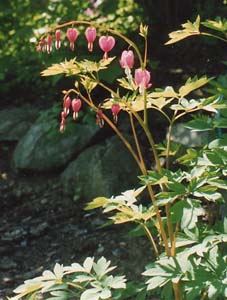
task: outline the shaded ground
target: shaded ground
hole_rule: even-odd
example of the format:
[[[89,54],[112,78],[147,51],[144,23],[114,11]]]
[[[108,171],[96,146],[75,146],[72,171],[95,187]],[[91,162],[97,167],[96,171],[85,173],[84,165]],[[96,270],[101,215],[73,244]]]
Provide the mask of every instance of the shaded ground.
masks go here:
[[[1,144],[0,149],[1,156],[0,161],[0,280],[0,299],[5,299],[6,295],[11,297],[13,289],[25,280],[38,276],[46,269],[51,269],[57,261],[67,266],[76,261],[82,262],[86,256],[92,256],[99,257],[103,255],[118,265],[120,270],[132,278],[136,278],[144,269],[144,262],[148,260],[147,250],[148,242],[142,238],[133,239],[128,237],[126,233],[129,228],[125,226],[121,227],[111,226],[100,229],[100,227],[105,221],[104,217],[98,211],[88,212],[82,210],[85,204],[66,197],[58,183],[57,175],[14,174],[10,169],[9,158],[14,145]]]

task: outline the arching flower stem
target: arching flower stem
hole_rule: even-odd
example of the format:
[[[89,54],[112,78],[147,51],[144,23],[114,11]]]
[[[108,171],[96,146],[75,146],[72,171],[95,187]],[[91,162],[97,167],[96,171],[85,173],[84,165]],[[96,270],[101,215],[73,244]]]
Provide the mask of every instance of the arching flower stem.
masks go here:
[[[121,101],[135,117],[144,131],[146,135],[150,145],[151,146],[155,161],[157,169],[161,174],[161,167],[160,160],[158,156],[153,137],[148,127],[148,124],[145,124],[143,120],[137,112],[133,110],[131,106],[125,100],[121,99]],[[119,95],[110,88],[101,82],[100,81],[96,81],[98,85],[99,85],[105,89],[117,98],[119,98]]]
[[[135,152],[132,147],[130,143],[128,141],[119,130],[111,120],[104,114],[103,113],[103,118],[105,121],[115,132],[125,145],[135,160],[143,175],[147,174],[146,173],[146,170]],[[95,106],[90,96],[88,100],[81,92],[74,89],[71,89],[67,91],[66,95],[67,97],[70,93],[74,93],[77,94],[80,98],[97,112],[98,112],[99,108]]]
[[[76,20],[78,21],[73,21],[67,22],[53,27],[47,32],[49,33],[58,29],[60,29],[68,26],[81,25],[86,25],[94,27],[99,28],[102,30],[115,35],[121,38],[122,39],[134,49],[137,54],[140,64],[141,67],[144,68],[144,62],[141,54],[140,51],[135,43],[131,40],[119,32],[113,29],[108,28],[105,26],[97,24],[93,22],[85,21],[80,21]]]

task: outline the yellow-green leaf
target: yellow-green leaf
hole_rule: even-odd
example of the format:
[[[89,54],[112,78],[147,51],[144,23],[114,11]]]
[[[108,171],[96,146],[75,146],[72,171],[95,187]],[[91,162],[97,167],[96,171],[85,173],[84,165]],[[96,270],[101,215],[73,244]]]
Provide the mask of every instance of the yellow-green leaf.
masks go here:
[[[97,82],[95,82],[91,77],[84,75],[82,75],[80,76],[81,80],[80,79],[81,83],[89,93],[97,86]]]
[[[219,19],[217,20],[205,20],[207,21],[200,23],[204,26],[211,29],[219,31],[225,33],[227,29],[227,22],[224,18],[224,20]]]
[[[191,79],[190,77],[184,85],[180,87],[179,92],[179,96],[182,98],[189,94],[191,92],[203,86],[208,83],[210,79],[209,79],[205,76],[204,76],[199,79],[196,77],[195,77]]]
[[[148,94],[148,97],[155,98],[177,98],[178,96],[178,95],[171,86],[167,86],[164,90],[156,91],[153,92]]]
[[[133,91],[135,91],[137,87],[135,85],[132,81],[132,83],[130,83],[125,79],[127,78],[122,77],[124,78],[117,79],[117,81],[121,84],[119,85],[126,89]]]
[[[172,44],[184,39],[191,36],[195,35],[199,35],[200,33],[199,26],[200,28],[200,17],[199,15],[194,23],[187,21],[187,23],[182,24],[182,30],[178,30],[170,33],[169,36],[170,40],[164,44],[167,45]]]
[[[114,57],[108,57],[110,58],[100,60],[99,63],[99,68],[102,69],[106,68],[111,62],[112,64],[112,61],[116,58]]]
[[[94,199],[86,205],[85,210],[90,210],[105,206],[108,202],[109,204],[109,200],[107,198],[103,197],[98,197]]]
[[[60,64],[54,64],[41,72],[41,75],[44,76],[51,76],[59,74],[63,74],[72,75],[79,74],[80,72],[80,70],[77,64],[75,63],[75,59],[72,59],[72,60],[59,63]]]

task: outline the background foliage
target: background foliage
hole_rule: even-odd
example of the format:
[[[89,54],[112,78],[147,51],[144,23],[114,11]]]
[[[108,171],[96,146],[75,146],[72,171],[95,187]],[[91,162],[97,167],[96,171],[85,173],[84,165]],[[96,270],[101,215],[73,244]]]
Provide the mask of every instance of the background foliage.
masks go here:
[[[35,50],[37,38],[43,30],[57,23],[62,23],[67,20],[76,19],[82,19],[95,20],[99,22],[104,22],[126,34],[130,37],[137,31],[141,22],[149,24],[152,53],[148,54],[158,60],[166,53],[162,46],[167,39],[167,33],[176,28],[183,22],[199,13],[203,19],[225,14],[227,8],[224,2],[220,1],[196,1],[186,0],[182,1],[176,0],[172,1],[166,0],[159,1],[141,0],[119,0],[115,1],[101,0],[75,0],[71,1],[61,0],[42,0],[38,1],[32,0],[15,0],[11,1],[3,0],[0,4],[1,29],[0,34],[0,90],[2,97],[1,101],[2,105],[15,104],[27,102],[33,102],[42,99],[57,97],[55,90],[60,90],[65,84],[71,84],[70,80],[66,82],[60,76],[51,80],[42,79],[39,75],[40,71],[46,67],[46,62],[53,63],[65,58],[67,55],[63,48],[58,53],[50,54],[48,58],[42,55],[38,55]],[[178,61],[181,45],[174,48],[173,52],[169,49],[172,57],[170,61]],[[84,43],[81,38],[79,43]],[[121,45],[119,45],[119,53],[121,49]]]

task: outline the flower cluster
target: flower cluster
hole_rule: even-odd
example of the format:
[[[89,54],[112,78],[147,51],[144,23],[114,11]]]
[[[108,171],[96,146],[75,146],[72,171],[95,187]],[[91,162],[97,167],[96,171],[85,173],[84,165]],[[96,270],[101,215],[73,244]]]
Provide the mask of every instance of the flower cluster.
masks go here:
[[[101,49],[104,53],[104,58],[107,59],[108,57],[108,53],[112,50],[115,45],[115,39],[113,36],[107,35],[105,36],[101,36],[99,39],[99,45]],[[49,53],[52,51],[53,39],[51,34],[50,33],[45,37],[41,38],[37,47],[37,51],[40,52],[40,51]],[[93,44],[97,36],[97,32],[95,27],[89,26],[85,31],[85,36],[88,43],[88,49],[91,53],[93,50]],[[70,49],[73,51],[75,50],[75,43],[79,35],[79,33],[77,29],[72,27],[73,28],[68,28],[66,34],[67,39],[69,42]],[[58,51],[59,50],[61,46],[61,42],[62,32],[59,28],[55,32],[55,47]]]
[[[135,58],[133,50],[127,49],[122,52],[119,62],[120,66],[124,70],[128,80],[133,87],[133,89],[138,89],[140,94],[143,94],[144,91],[151,86],[151,76],[149,71],[142,66],[139,68],[135,69],[134,76],[132,74],[132,70],[135,64]],[[57,28],[54,35],[55,37],[55,41],[53,41],[53,34],[49,33],[44,37],[41,38],[37,47],[37,51],[41,51],[49,53],[53,50],[53,43],[57,50],[61,48],[62,34],[62,29]],[[60,131],[63,132],[65,128],[66,122],[66,118],[69,113],[70,107],[73,111],[73,115],[74,121],[77,117],[79,111],[81,107],[81,99],[73,99],[72,101],[68,95],[64,97],[63,104],[63,110],[61,113],[61,120]],[[108,54],[114,47],[116,43],[115,37],[111,35],[107,34],[99,37],[98,44],[101,50],[104,52],[103,57],[104,60],[108,59]],[[88,51],[91,52],[93,51],[93,45],[97,37],[97,29],[93,26],[88,26],[85,31],[84,34],[88,44]],[[69,47],[73,52],[75,49],[75,43],[79,35],[79,31],[74,27],[67,28],[67,30],[65,35],[69,43]],[[118,115],[121,109],[120,103],[113,103],[111,107],[113,118],[114,123],[116,124],[118,120]],[[104,127],[104,118],[103,111],[98,107],[96,111],[96,122],[100,127]]]
[[[73,113],[73,119],[76,120],[78,116],[78,113],[81,108],[82,104],[81,100],[79,98],[75,98],[71,100],[72,99],[68,96],[63,98],[63,110],[61,113],[61,117],[60,130],[62,133],[65,129],[66,123],[66,118],[70,112],[70,108],[72,109]]]

